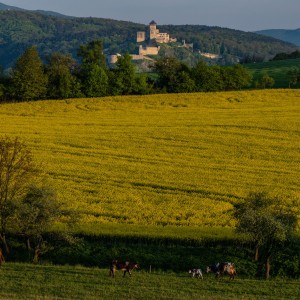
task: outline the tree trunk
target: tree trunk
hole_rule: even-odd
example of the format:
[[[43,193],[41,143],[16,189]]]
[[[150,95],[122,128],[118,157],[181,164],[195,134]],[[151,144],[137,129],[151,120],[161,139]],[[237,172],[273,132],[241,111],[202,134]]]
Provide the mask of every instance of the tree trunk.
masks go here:
[[[5,250],[6,255],[7,253],[8,255],[10,251],[6,240],[6,236],[5,233],[1,233],[3,234],[0,234],[0,240],[1,240]]]
[[[34,251],[34,256],[32,262],[35,264],[39,263],[41,254],[42,254],[42,248],[43,240],[40,236],[38,243],[35,248]]]
[[[35,249],[34,254],[34,256],[32,262],[35,264],[39,263],[40,259],[41,251],[38,245]]]
[[[266,259],[265,268],[265,279],[268,280],[270,275],[270,266],[271,268],[270,263],[270,255],[268,255]]]
[[[26,237],[26,247],[28,251],[31,251],[32,250],[30,241],[29,237]]]
[[[30,262],[31,260],[31,255],[32,249],[30,239],[27,235],[26,237],[26,241],[25,239],[26,246],[28,253],[28,258]]]
[[[259,257],[259,246],[256,246],[255,251],[255,255],[254,260],[257,261],[258,261]]]

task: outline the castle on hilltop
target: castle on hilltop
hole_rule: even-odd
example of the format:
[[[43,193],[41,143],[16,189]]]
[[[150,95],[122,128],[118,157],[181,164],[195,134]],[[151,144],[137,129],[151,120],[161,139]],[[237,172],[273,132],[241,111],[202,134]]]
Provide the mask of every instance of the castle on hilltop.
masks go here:
[[[145,33],[147,32],[141,31],[137,32],[137,36],[136,40],[139,45],[139,52],[136,56],[136,54],[132,54],[131,56],[133,60],[144,60],[142,59],[154,60],[145,56],[150,55],[158,55],[160,48],[161,47],[157,44],[175,42],[178,40],[175,38],[171,38],[168,33],[161,33],[158,28],[157,30],[157,25],[155,21],[151,21],[149,25],[149,32]],[[117,60],[118,58],[118,54],[114,55],[110,55],[110,63],[114,64]]]
[[[147,45],[146,46],[140,45],[139,48],[139,55],[143,56],[146,55],[157,55],[160,49],[160,46],[156,44],[159,43],[166,43],[175,42],[178,40],[175,38],[170,38],[169,34],[167,33],[161,33],[158,28],[157,30],[157,25],[155,21],[151,21],[149,25],[149,33],[143,32],[137,32],[137,43],[142,43],[147,41]]]
[[[149,37],[150,41],[153,40],[157,42],[158,43],[166,43],[175,42],[178,40],[175,38],[170,38],[169,34],[167,33],[161,33],[157,28],[157,24],[155,21],[151,21],[149,25]],[[138,43],[143,42],[146,40],[146,33],[144,32],[137,32],[137,41]]]

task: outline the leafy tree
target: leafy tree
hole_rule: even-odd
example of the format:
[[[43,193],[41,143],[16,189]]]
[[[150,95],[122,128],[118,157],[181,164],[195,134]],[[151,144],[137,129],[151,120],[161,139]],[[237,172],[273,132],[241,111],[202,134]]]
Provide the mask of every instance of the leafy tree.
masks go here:
[[[192,83],[192,80],[190,78],[190,69],[183,63],[173,57],[166,57],[160,59],[155,62],[154,69],[158,74],[157,84],[159,88],[166,88],[167,92],[180,92],[178,86],[183,78],[185,82],[188,82]],[[186,89],[186,83],[185,87]]]
[[[294,67],[290,68],[287,72],[287,76],[289,81],[289,89],[292,85],[296,85],[300,80],[300,69],[296,67]]]
[[[49,80],[48,85],[48,95],[50,98],[59,99],[63,98],[76,97],[78,90],[76,89],[77,79],[72,73],[72,70],[75,69],[75,62],[71,56],[62,54],[57,52],[53,53],[49,59],[46,69]]]
[[[12,88],[13,96],[17,99],[29,100],[36,99],[44,98],[46,94],[47,88],[47,77],[44,72],[44,68],[38,53],[36,47],[31,47],[26,50],[22,56],[18,59],[14,68],[12,72]]]
[[[193,79],[191,77],[188,72],[183,71],[179,73],[177,79],[178,83],[177,84],[174,88],[174,92],[183,93],[187,93],[196,91],[195,90],[195,83]]]
[[[3,84],[4,82],[4,78],[3,69],[1,65],[0,67],[0,100],[3,100],[5,95],[5,85]]]
[[[11,88],[11,77],[6,74],[5,73],[2,67],[0,65],[0,100],[4,101],[8,99],[9,99],[10,92]]]
[[[81,45],[77,52],[77,55],[82,58],[82,63],[85,64],[95,64],[105,69],[106,67],[106,61],[105,56],[103,53],[103,45],[101,40],[90,41],[87,45]]]
[[[255,85],[256,85],[257,88],[261,88],[264,89],[273,87],[275,83],[275,81],[272,77],[267,74],[263,75],[260,79],[260,80],[257,81]]]
[[[199,61],[197,65],[192,69],[192,78],[194,79],[196,86],[196,91],[200,92],[201,91],[207,92],[223,90],[224,86],[223,79],[221,73],[221,68],[217,66],[211,67],[210,67],[203,61]]]
[[[110,71],[113,73],[110,76],[110,87],[112,91],[112,94],[117,94],[128,95],[135,94],[133,93],[137,90],[136,81],[136,71],[135,66],[132,62],[132,57],[128,54],[123,55],[125,56],[120,56],[117,61],[114,69]]]
[[[80,71],[80,76],[82,83],[82,90],[85,96],[90,97],[99,97],[107,95],[108,91],[108,76],[106,71],[100,66],[96,64],[83,64]]]
[[[78,51],[78,56],[82,57],[82,64],[79,71],[78,75],[81,81],[83,93],[88,97],[94,97],[103,96],[107,95],[108,87],[108,79],[106,63],[105,56],[103,53],[103,46],[101,40],[97,40],[91,42],[86,45],[81,45]]]
[[[236,229],[238,233],[246,234],[250,241],[254,243],[255,247],[255,260],[258,260],[260,256],[261,256],[265,266],[265,278],[268,279],[270,274],[270,260],[271,254],[275,251],[278,244],[282,243],[291,237],[291,235],[296,228],[297,220],[297,215],[292,206],[286,206],[283,201],[277,198],[271,198],[265,193],[250,193],[248,198],[243,202],[235,205],[235,216],[237,220],[237,225]]]
[[[222,72],[224,84],[224,89],[227,90],[240,90],[241,88],[249,86],[251,82],[252,78],[250,74],[247,70],[246,68],[239,64],[238,64],[231,67],[226,67],[222,69]]]
[[[5,86],[4,85],[0,83],[0,100],[3,100],[5,97]]]
[[[12,219],[15,205],[15,201],[21,198],[26,192],[29,186],[37,177],[39,173],[39,170],[36,164],[34,163],[32,153],[23,142],[21,142],[19,138],[0,137],[0,238],[8,254],[9,250],[6,239],[7,229],[9,221]]]
[[[149,79],[147,75],[145,74],[138,74],[136,77],[135,82],[136,80],[135,89],[135,94],[142,95],[150,94],[152,91],[153,86],[149,83]]]
[[[123,80],[121,76],[117,76],[120,75],[113,69],[108,72],[108,85],[109,89],[108,94],[111,95],[115,96],[116,95],[121,95],[123,90]]]
[[[46,249],[43,234],[50,230],[53,225],[63,217],[66,216],[66,211],[63,210],[61,204],[57,200],[55,192],[51,189],[44,187],[38,187],[32,186],[24,196],[18,203],[15,212],[14,221],[12,225],[14,232],[24,237],[26,241],[27,250],[30,252],[34,251],[33,262],[38,262],[40,256]],[[34,240],[34,247],[32,247],[32,243]]]

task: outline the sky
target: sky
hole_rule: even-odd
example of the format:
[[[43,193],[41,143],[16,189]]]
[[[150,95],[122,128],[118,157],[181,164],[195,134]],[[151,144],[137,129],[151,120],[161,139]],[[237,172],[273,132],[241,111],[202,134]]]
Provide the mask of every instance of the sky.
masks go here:
[[[1,3],[26,9],[35,10],[49,10],[71,16],[82,17],[90,17],[108,18],[118,20],[129,21],[144,24],[148,24],[153,20],[159,25],[171,24],[174,25],[182,25],[186,24],[216,26],[224,27],[246,31],[253,31],[267,29],[296,29],[300,28],[300,0],[148,0],[45,0],[0,0]]]

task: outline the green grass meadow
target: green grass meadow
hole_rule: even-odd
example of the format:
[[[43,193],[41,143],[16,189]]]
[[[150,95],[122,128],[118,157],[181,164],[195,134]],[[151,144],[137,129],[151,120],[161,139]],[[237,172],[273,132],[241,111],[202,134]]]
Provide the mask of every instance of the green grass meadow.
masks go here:
[[[70,208],[79,211],[82,215],[81,224],[87,224],[87,230],[98,227],[108,228],[113,225],[117,231],[128,231],[129,225],[159,228],[166,225],[190,228],[201,227],[220,227],[233,228],[232,204],[243,199],[252,191],[267,191],[273,196],[284,197],[287,202],[299,198],[300,190],[299,180],[300,176],[300,90],[266,90],[217,93],[199,93],[191,94],[109,97],[105,98],[26,102],[0,105],[0,135],[19,136],[29,145],[37,162],[42,163],[48,183],[55,187],[61,201]]]
[[[288,71],[295,67],[300,69],[300,59],[289,59],[285,60],[272,61],[261,63],[245,64],[245,67],[249,70],[253,77],[254,82],[261,79],[263,75],[268,75],[272,77],[275,81],[274,87],[279,88],[289,88],[289,79],[287,75]],[[300,84],[292,86],[299,89]]]
[[[263,280],[257,280],[237,277],[234,281],[229,281],[227,277],[217,281],[212,274],[204,274],[204,280],[199,279],[190,278],[188,273],[161,272],[155,272],[149,273],[149,270],[134,270],[132,276],[123,278],[121,272],[117,273],[115,278],[109,278],[108,269],[89,268],[65,266],[38,266],[26,264],[17,264],[7,263],[0,269],[0,298],[3,299],[279,299],[299,299],[300,295],[300,284],[299,280],[290,280],[280,279],[267,281]]]

